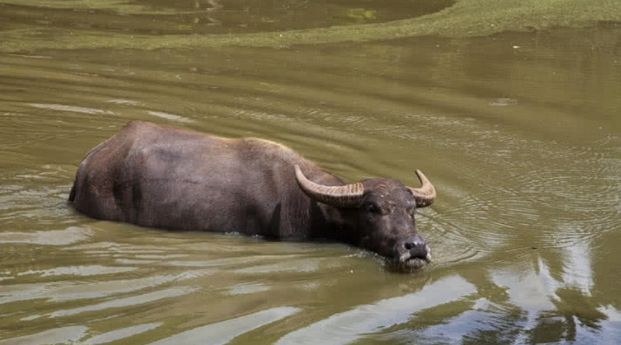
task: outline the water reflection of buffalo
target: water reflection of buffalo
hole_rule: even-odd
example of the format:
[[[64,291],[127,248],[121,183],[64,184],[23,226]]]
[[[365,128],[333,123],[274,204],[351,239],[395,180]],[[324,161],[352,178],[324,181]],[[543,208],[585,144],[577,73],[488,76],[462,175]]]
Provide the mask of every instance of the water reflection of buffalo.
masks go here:
[[[403,268],[419,268],[431,259],[430,249],[416,231],[414,217],[416,208],[431,205],[436,195],[434,187],[420,170],[416,172],[423,185],[419,188],[407,187],[397,180],[376,178],[346,185],[338,178],[324,171],[292,150],[276,143],[254,138],[228,139],[141,122],[131,122],[118,133],[89,152],[79,166],[69,199],[78,211],[95,218],[133,223],[138,225],[171,229],[234,232],[286,240],[329,239],[352,244],[375,252],[390,259]]]

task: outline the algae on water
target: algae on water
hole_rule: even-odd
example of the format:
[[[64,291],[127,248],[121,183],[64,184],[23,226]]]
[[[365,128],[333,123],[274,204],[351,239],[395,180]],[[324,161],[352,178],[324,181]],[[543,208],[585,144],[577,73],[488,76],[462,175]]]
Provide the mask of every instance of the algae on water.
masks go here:
[[[539,30],[556,27],[583,27],[595,25],[600,22],[621,22],[621,1],[611,0],[458,0],[454,5],[434,13],[414,18],[397,20],[389,22],[270,32],[223,34],[143,34],[139,35],[119,32],[103,32],[90,29],[72,30],[70,31],[39,26],[25,26],[12,28],[0,31],[0,52],[19,52],[52,49],[130,48],[136,49],[191,48],[228,46],[281,47],[294,45],[348,42],[359,42],[431,35],[450,37],[464,37],[483,36],[508,31]],[[107,0],[106,5],[120,3],[119,1]],[[38,0],[33,3],[47,3],[43,0]],[[69,6],[73,1],[63,1]]]

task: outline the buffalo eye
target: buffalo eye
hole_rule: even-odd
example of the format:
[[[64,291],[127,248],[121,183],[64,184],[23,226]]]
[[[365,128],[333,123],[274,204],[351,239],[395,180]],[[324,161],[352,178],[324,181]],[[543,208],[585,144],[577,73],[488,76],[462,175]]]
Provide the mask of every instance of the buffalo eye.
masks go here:
[[[370,202],[365,204],[365,209],[368,213],[379,214],[381,213],[381,209],[380,208],[377,204]]]

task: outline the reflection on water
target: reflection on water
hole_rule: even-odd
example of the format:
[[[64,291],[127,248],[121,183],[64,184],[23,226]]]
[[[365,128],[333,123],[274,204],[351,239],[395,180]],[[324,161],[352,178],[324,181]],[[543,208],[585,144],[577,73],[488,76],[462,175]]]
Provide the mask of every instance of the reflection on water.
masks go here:
[[[89,236],[90,231],[86,228],[76,227],[69,227],[64,230],[54,230],[25,232],[4,232],[0,233],[0,243],[5,244],[11,244],[15,243],[20,244],[47,245],[60,246],[67,245],[86,240]]]
[[[276,344],[349,344],[364,336],[408,321],[416,312],[461,299],[470,294],[475,292],[475,287],[471,284],[459,277],[452,276],[426,286],[419,292],[391,298],[379,301],[371,305],[361,305],[352,310],[335,314],[327,318],[291,333],[280,339]]]
[[[457,1],[286,1],[269,3],[256,1],[0,1],[0,344],[105,343],[297,344],[302,343],[366,344],[539,343],[612,344],[621,339],[620,251],[621,237],[621,61],[618,2],[461,0]],[[377,256],[346,245],[272,242],[232,234],[174,233],[89,219],[74,212],[66,201],[77,165],[87,151],[134,118],[228,136],[254,136],[282,142],[348,180],[387,175],[415,185],[414,169],[423,169],[440,191],[437,204],[419,211],[417,225],[434,250],[434,263],[423,271],[409,275],[391,274]],[[457,38],[419,37],[430,33]]]
[[[205,326],[180,333],[168,338],[163,339],[152,344],[162,345],[167,344],[220,344],[225,344],[239,335],[260,327],[287,317],[300,311],[298,308],[288,307],[279,307],[265,310],[245,316],[216,323]]]
[[[159,327],[163,324],[160,323],[150,323],[146,324],[143,324],[120,329],[108,332],[91,337],[83,341],[86,344],[93,345],[110,343],[117,340],[121,340],[138,334],[146,332]]]
[[[46,344],[69,343],[78,341],[85,335],[88,328],[83,326],[70,326],[66,327],[61,327],[30,335],[2,340],[0,340],[0,344],[7,345],[41,345]]]

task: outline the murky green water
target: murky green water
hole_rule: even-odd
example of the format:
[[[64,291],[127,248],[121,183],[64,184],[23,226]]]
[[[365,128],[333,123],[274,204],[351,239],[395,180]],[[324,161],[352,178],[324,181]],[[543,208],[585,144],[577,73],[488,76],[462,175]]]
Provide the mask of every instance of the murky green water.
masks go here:
[[[621,3],[617,1],[500,1],[482,0],[440,1],[326,1],[0,0],[0,344],[226,344],[505,344],[541,343],[618,344],[621,338],[621,42]],[[434,250],[434,263],[424,271],[409,275],[390,273],[378,257],[346,245],[266,242],[261,239],[200,233],[175,233],[89,219],[73,211],[66,202],[77,164],[90,148],[111,135],[130,119],[141,119],[228,136],[257,136],[287,144],[349,181],[370,176],[390,176],[415,185],[414,168],[423,169],[439,190],[438,201],[420,213],[417,225]]]

